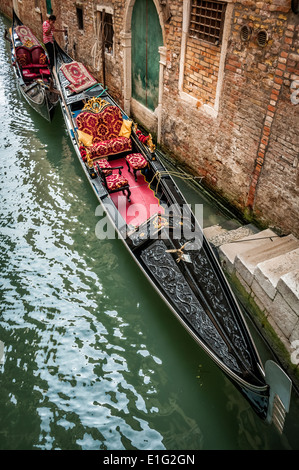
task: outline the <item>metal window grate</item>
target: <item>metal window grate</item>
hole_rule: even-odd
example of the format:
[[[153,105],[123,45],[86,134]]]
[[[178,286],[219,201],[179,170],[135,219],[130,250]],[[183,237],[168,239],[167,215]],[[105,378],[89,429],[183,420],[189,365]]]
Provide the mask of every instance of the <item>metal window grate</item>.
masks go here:
[[[196,37],[217,45],[221,43],[226,6],[226,3],[218,1],[192,0],[190,24],[189,32],[190,36]]]

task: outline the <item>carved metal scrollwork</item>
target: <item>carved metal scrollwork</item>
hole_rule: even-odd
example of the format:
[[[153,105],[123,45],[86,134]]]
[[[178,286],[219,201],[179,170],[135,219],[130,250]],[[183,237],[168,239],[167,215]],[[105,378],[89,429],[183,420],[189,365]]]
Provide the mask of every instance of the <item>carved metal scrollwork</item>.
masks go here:
[[[166,297],[187,324],[197,332],[199,337],[213,352],[217,354],[226,365],[238,372],[241,371],[235,358],[229,351],[228,347],[203,307],[192,290],[178,267],[176,262],[171,254],[166,252],[167,247],[162,240],[158,240],[147,248],[142,251],[141,258],[145,265],[157,282],[158,286],[162,289]]]

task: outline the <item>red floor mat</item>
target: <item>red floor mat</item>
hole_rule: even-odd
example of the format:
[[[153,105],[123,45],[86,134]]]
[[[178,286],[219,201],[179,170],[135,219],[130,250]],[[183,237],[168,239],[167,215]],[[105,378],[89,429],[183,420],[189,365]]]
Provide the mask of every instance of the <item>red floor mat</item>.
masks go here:
[[[122,165],[123,166],[122,173],[128,180],[131,192],[131,202],[130,204],[121,191],[116,193],[111,194],[111,197],[123,218],[125,219],[128,225],[138,226],[154,214],[158,212],[163,213],[163,209],[159,204],[159,200],[154,196],[154,192],[149,187],[149,185],[146,181],[144,176],[138,170],[137,175],[137,182],[136,182],[132,171],[128,172],[127,164],[124,158],[109,162],[114,167]]]

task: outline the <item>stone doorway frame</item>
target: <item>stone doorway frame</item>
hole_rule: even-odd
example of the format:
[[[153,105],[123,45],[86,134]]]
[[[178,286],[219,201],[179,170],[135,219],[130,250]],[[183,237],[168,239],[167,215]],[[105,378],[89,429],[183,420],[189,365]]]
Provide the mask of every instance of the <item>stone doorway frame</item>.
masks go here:
[[[123,50],[123,65],[124,77],[123,75],[124,90],[123,94],[124,100],[124,111],[129,115],[133,113],[142,124],[151,131],[157,134],[157,142],[160,143],[161,139],[162,109],[163,97],[164,70],[166,65],[166,47],[164,46],[159,47],[159,52],[160,56],[158,101],[158,105],[154,112],[150,110],[136,100],[132,98],[131,53],[131,43],[132,39],[131,24],[133,8],[136,0],[127,0],[125,7],[124,25],[124,29],[121,33],[121,38]],[[165,33],[163,13],[161,5],[159,0],[153,0],[156,7],[157,12],[162,32],[163,44],[165,44]]]

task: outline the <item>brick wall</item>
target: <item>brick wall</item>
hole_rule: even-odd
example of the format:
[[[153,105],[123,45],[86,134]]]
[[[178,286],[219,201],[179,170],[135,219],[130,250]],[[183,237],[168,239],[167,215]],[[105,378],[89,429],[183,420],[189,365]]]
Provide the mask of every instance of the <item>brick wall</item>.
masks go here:
[[[164,94],[164,110],[164,145],[169,148],[196,173],[204,176],[205,183],[245,214],[249,209],[254,217],[261,222],[275,226],[284,232],[299,235],[298,221],[299,217],[298,157],[299,145],[298,139],[299,105],[292,104],[290,88],[292,81],[299,79],[298,68],[298,17],[290,9],[291,2],[287,0],[271,0],[262,2],[246,1],[234,3],[225,63],[223,80],[221,86],[218,116],[212,118],[206,113],[199,102],[197,106],[187,105],[180,100],[174,72],[177,65],[171,55],[168,60]],[[194,72],[189,65],[195,57],[188,52],[192,47],[187,42],[187,65],[184,72],[184,91],[188,91],[186,84]],[[268,40],[263,48],[257,44],[257,33],[262,29],[267,32]],[[252,33],[248,41],[242,41],[240,34],[242,25],[250,25]],[[199,72],[197,78],[198,90],[195,86],[190,93],[199,98],[204,95],[205,90],[200,86]],[[211,77],[216,75],[219,59],[218,54],[210,70]],[[182,40],[178,34],[177,41]],[[202,42],[199,47],[207,44]],[[210,87],[210,93],[215,91]]]
[[[299,108],[291,100],[290,86],[294,80],[299,78],[298,59],[298,17],[290,11],[290,1],[274,1],[257,3],[261,8],[251,8],[246,12],[236,6],[235,15],[235,25],[233,29],[233,37],[237,38],[238,26],[247,21],[252,28],[252,37],[246,48],[250,55],[248,60],[244,60],[242,48],[230,50],[231,54],[228,59],[233,55],[240,62],[242,75],[246,77],[250,92],[248,98],[251,109],[255,109],[260,133],[257,144],[257,149],[246,202],[247,207],[252,208],[257,218],[286,232],[291,231],[298,236],[299,231],[298,218],[299,188],[297,179],[299,142],[298,138]],[[262,28],[268,33],[268,40],[265,47],[258,47],[256,41],[256,33]],[[254,89],[258,90],[259,97],[255,95]]]
[[[170,0],[169,5],[172,16],[163,26],[166,51],[166,65],[164,70],[161,145],[180,161],[186,164],[191,171],[204,177],[204,183],[216,193],[243,213],[250,214],[261,222],[276,226],[286,233],[292,232],[299,237],[298,216],[299,196],[298,155],[299,147],[298,137],[299,105],[291,96],[296,92],[291,87],[299,77],[299,16],[291,11],[291,0],[235,0],[229,4],[232,8],[225,41],[221,46],[211,45],[204,41],[187,37],[182,87],[180,91],[180,78],[183,30],[183,8],[186,0]],[[101,57],[95,30],[96,5],[106,5],[113,9],[114,29],[114,55],[105,54],[106,83],[112,96],[122,105],[124,96],[124,52],[121,34],[125,29],[127,7],[133,4],[126,0],[105,0],[101,1],[81,0],[84,16],[84,31],[78,31],[75,3],[71,0],[52,0],[52,7],[58,19],[58,26],[67,25],[69,33],[69,52],[75,58],[82,61],[99,80],[103,80],[101,69]],[[13,0],[18,4],[20,17],[41,37],[41,20],[46,17],[43,2],[41,15],[33,8],[30,0]],[[262,29],[266,31],[268,40],[263,48],[257,44],[257,32]],[[249,25],[252,33],[247,42],[241,39],[240,32],[243,25]],[[12,0],[2,0],[0,9],[8,14],[11,9]],[[191,102],[182,97],[181,91],[192,98]],[[63,37],[56,34],[57,39],[63,45]],[[224,58],[222,55],[224,44],[227,48]],[[160,9],[160,19],[163,24],[163,16]],[[158,8],[161,2],[154,0]]]
[[[185,68],[183,90],[187,93],[200,100],[200,102],[214,105],[215,100],[219,66],[220,55],[219,52],[220,48],[216,46],[203,41],[199,41],[195,38],[190,37],[188,38],[185,62]]]

